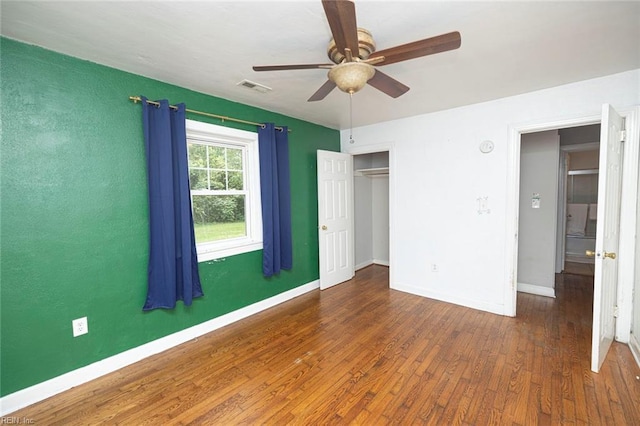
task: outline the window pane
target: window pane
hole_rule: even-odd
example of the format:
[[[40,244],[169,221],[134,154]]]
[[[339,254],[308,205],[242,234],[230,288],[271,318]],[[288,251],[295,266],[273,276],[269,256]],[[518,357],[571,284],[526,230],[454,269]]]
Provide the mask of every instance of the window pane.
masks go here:
[[[208,189],[207,172],[206,170],[194,169],[189,169],[189,179],[190,189],[194,190],[203,189]]]
[[[207,146],[209,153],[209,167],[213,169],[225,169],[225,148],[212,146]]]
[[[228,189],[233,190],[242,190],[243,188],[243,173],[241,172],[237,172],[231,171],[229,172],[228,173]]]
[[[226,184],[226,173],[223,171],[213,171],[212,169],[211,174],[211,185],[210,189],[213,190],[225,190],[227,189]]]
[[[241,149],[227,148],[227,166],[229,170],[243,170],[242,151]]]
[[[223,195],[194,195],[192,198],[192,204],[194,224],[196,239],[197,243],[209,242],[246,236],[245,211],[245,204],[244,195],[235,195],[231,196]]]
[[[189,167],[197,167],[204,168],[207,166],[206,159],[206,146],[198,144],[188,143],[188,151]]]

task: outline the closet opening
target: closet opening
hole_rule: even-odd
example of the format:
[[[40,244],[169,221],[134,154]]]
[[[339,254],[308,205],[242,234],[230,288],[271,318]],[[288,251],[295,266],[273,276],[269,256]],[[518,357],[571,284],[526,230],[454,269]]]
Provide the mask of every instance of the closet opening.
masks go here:
[[[390,266],[389,244],[389,151],[353,155],[354,163],[354,249],[355,271],[373,264]]]

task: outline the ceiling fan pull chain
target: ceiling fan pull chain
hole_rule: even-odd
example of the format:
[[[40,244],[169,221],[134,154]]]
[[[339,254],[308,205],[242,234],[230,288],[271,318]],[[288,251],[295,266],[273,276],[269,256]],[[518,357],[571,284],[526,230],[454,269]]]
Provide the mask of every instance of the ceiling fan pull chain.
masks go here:
[[[350,135],[349,142],[350,144],[354,144],[355,142],[353,138],[353,93],[349,93],[350,102],[349,103],[349,107],[350,113],[349,111],[350,117]]]

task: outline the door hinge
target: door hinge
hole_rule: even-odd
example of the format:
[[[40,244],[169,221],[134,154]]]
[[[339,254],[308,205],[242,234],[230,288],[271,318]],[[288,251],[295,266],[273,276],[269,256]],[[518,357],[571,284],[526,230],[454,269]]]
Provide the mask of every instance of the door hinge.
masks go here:
[[[626,138],[626,130],[621,130],[620,133],[620,142],[625,142]]]
[[[613,316],[616,318],[618,318],[619,314],[619,308],[616,304],[616,306],[614,306],[614,311]]]

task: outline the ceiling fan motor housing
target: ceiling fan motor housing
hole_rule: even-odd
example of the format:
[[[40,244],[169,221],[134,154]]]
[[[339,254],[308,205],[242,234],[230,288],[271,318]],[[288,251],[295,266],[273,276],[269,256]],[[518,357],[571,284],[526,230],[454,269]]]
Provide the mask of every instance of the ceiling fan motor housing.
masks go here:
[[[376,45],[370,32],[363,28],[358,28],[357,32],[358,36],[358,43],[359,51],[357,57],[361,60],[365,60],[375,51]],[[345,59],[345,55],[339,51],[333,38],[332,37],[327,50],[328,57],[336,64],[342,63]]]

